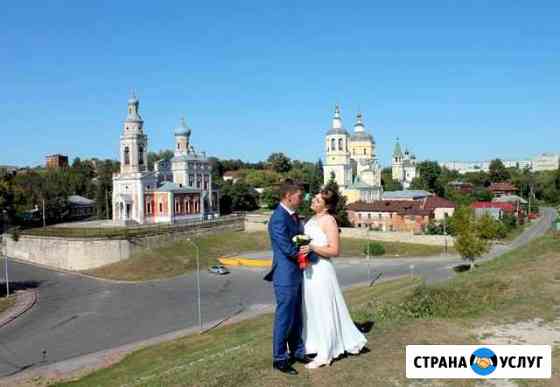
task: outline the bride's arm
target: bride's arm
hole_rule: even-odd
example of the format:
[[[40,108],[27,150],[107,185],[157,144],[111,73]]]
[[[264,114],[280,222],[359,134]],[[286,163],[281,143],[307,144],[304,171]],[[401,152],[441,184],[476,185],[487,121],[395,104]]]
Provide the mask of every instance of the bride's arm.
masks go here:
[[[327,236],[328,244],[324,246],[316,246],[312,243],[310,244],[311,250],[315,252],[317,255],[330,258],[339,256],[340,252],[340,240],[338,226],[334,217],[330,216],[326,216],[321,219],[320,226]]]

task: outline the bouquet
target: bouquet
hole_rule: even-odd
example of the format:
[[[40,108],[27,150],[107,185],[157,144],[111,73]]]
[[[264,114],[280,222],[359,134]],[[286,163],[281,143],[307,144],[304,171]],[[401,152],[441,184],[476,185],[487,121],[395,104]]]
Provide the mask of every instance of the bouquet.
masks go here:
[[[309,245],[312,239],[308,235],[298,234],[292,238],[292,240],[295,245],[298,249],[302,246]],[[297,257],[297,261],[299,268],[303,270],[304,269],[309,265],[309,259],[307,255],[305,254],[298,253]]]

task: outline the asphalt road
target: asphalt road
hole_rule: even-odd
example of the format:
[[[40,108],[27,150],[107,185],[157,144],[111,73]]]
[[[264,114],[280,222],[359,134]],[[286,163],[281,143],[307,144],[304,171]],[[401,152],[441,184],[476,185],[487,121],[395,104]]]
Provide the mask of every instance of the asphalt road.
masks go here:
[[[54,271],[26,264],[9,261],[10,280],[20,283],[35,283],[38,291],[38,302],[30,311],[0,330],[0,377],[12,375],[23,370],[107,349],[197,325],[195,275],[191,274],[166,280],[137,283],[118,283],[93,279],[73,274]],[[218,320],[234,313],[241,308],[250,309],[272,304],[274,300],[271,285],[262,279],[265,269],[235,268],[226,276],[217,276],[201,272],[202,315],[205,322]],[[414,274],[420,274],[429,282],[443,280],[453,275],[451,267],[461,261],[457,257],[439,257],[379,259],[369,261],[372,273],[383,272],[383,279],[411,273],[410,265],[414,265]],[[368,267],[364,259],[341,260],[336,263],[337,274],[342,287],[368,281]],[[510,245],[494,247],[488,258],[524,244],[529,240],[543,234],[549,228],[555,213],[553,209],[545,209],[544,215],[539,222],[527,230]]]

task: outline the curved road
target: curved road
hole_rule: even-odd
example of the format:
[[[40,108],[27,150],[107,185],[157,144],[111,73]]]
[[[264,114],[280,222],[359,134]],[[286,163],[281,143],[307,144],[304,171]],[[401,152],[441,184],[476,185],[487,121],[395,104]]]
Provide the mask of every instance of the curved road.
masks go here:
[[[69,273],[59,272],[10,261],[10,281],[36,283],[38,294],[37,304],[28,312],[0,330],[0,377],[12,375],[24,370],[111,348],[197,325],[195,280],[192,274],[166,280],[138,283],[118,283],[93,279]],[[238,268],[232,270],[230,275],[221,277],[201,272],[202,310],[204,321],[215,321],[231,314],[243,307],[249,309],[271,304],[273,297],[271,286],[262,279],[264,270]],[[428,281],[442,280],[453,276],[451,267],[461,261],[459,257],[444,257],[405,258],[397,259],[376,259],[371,261],[372,271],[384,273],[384,279],[410,273],[410,264],[414,265],[415,274],[420,274]],[[545,209],[543,217],[508,246],[496,246],[487,258],[493,257],[513,248],[523,245],[529,240],[543,234],[550,226],[555,214],[554,209]],[[367,281],[367,266],[363,259],[339,260],[336,264],[339,280],[344,287]]]

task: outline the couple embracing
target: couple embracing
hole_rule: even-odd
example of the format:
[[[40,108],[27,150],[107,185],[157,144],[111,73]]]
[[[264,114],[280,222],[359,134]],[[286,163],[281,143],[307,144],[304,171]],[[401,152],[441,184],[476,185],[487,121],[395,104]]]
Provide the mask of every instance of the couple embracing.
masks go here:
[[[280,188],[281,201],[271,217],[268,227],[273,251],[273,264],[270,272],[264,278],[273,282],[276,301],[276,307],[273,336],[273,368],[281,372],[294,375],[298,372],[291,366],[295,362],[304,363],[306,368],[312,369],[331,364],[335,358],[345,353],[355,355],[360,353],[367,343],[367,339],[355,326],[350,316],[339,285],[331,258],[340,255],[340,241],[338,225],[333,215],[338,201],[338,195],[332,190],[324,189],[313,198],[311,207],[315,214],[304,226],[300,221],[295,209],[301,205],[303,198],[303,188],[288,179]],[[303,233],[312,239],[310,244],[299,248],[292,242],[293,237]],[[310,263],[303,271],[298,264],[298,254],[307,254]]]

